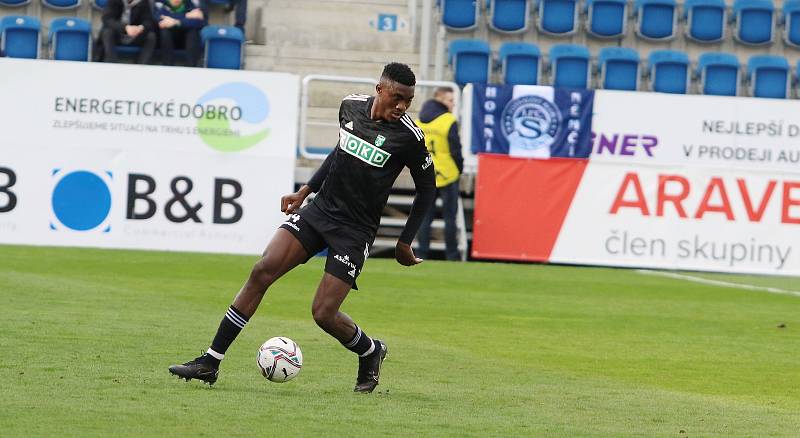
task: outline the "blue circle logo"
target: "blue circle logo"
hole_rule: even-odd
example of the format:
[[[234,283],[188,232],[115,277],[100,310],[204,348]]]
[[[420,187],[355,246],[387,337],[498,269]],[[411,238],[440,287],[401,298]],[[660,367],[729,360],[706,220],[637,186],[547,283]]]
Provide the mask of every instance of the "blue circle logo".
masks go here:
[[[531,150],[550,147],[558,136],[561,125],[561,115],[559,109],[551,102],[539,96],[528,95],[515,99],[506,106],[501,116],[503,133],[511,145],[518,148]]]
[[[80,231],[90,230],[102,224],[109,214],[111,206],[111,194],[107,184],[102,178],[95,174],[87,171],[74,171],[62,177],[55,187],[52,194],[52,206],[54,214],[63,225],[73,230]]]

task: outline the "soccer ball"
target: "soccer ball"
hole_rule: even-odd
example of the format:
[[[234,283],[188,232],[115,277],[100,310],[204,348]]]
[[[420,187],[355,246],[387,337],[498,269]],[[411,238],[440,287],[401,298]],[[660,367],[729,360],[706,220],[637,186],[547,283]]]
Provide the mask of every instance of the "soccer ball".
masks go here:
[[[270,381],[280,383],[288,381],[292,379],[298,375],[302,367],[303,358],[302,353],[298,345],[293,341],[286,337],[273,337],[264,342],[259,349],[257,356],[257,364],[263,376]]]

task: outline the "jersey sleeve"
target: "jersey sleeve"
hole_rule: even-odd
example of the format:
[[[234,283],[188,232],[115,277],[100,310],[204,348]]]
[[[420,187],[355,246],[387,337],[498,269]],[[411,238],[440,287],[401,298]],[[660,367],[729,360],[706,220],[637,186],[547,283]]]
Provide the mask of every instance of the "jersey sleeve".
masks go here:
[[[418,141],[414,140],[414,145],[406,155],[405,160],[405,164],[409,169],[415,184],[416,193],[408,219],[399,239],[400,241],[410,245],[412,242],[424,218],[433,204],[436,192],[435,175],[432,159],[425,146],[424,138]]]
[[[306,184],[311,188],[312,192],[317,193],[321,188],[328,174],[333,161],[335,157],[336,150],[338,146],[338,142],[336,147],[335,145],[334,148],[326,158],[322,164],[312,176]]]

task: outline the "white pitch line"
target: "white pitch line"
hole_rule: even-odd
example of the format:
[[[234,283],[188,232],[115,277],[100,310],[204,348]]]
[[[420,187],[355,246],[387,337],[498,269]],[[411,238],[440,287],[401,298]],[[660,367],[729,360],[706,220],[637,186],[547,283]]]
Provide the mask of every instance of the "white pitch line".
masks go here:
[[[736,283],[709,279],[688,275],[669,272],[657,271],[642,269],[638,269],[637,272],[647,275],[653,275],[695,282],[704,284],[748,290],[755,291],[759,291],[777,294],[795,296],[800,297],[800,291],[795,291],[772,287],[751,285],[751,284]]]

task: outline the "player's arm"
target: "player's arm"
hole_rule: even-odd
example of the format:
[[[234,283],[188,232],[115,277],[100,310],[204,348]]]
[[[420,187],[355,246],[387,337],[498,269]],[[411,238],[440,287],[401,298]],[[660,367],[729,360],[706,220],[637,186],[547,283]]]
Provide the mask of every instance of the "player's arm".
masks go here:
[[[281,197],[281,211],[287,214],[291,214],[300,208],[306,198],[309,194],[318,192],[321,188],[328,174],[335,156],[336,151],[338,147],[338,142],[330,153],[326,158],[320,167],[312,176],[311,179],[296,192],[292,194]],[[343,114],[344,108],[347,98],[345,98],[340,105],[338,117],[340,127],[343,122]]]
[[[281,198],[281,211],[287,214],[291,214],[300,208],[308,195],[319,191],[330,169],[336,149],[334,148],[324,161],[320,167],[312,176],[311,179],[296,192],[292,194],[286,195]]]
[[[409,216],[396,246],[395,253],[396,259],[401,265],[410,266],[423,261],[414,255],[411,244],[425,216],[433,205],[436,193],[435,174],[431,158],[425,147],[424,142],[419,142],[407,160],[406,164],[409,169],[415,184],[416,192]]]

